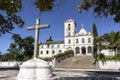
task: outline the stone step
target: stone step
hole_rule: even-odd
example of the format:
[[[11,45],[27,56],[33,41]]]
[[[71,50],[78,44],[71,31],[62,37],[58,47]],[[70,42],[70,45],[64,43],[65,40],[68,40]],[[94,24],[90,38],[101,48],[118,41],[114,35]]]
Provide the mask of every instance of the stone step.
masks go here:
[[[64,60],[59,63],[58,63],[54,66],[57,68],[67,68],[80,69],[95,69],[96,67],[94,63],[94,58],[91,56],[81,55],[83,56],[77,56],[69,58],[68,58]]]

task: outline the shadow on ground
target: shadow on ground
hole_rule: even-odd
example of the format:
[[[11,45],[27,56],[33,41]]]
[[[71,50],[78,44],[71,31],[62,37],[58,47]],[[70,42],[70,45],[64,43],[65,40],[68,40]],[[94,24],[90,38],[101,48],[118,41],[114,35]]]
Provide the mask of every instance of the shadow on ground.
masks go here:
[[[62,77],[54,79],[55,80],[120,80],[120,72],[113,72],[99,71],[88,71],[82,72],[84,71],[79,71],[76,73],[84,73],[88,75],[89,76],[84,76],[74,75],[73,77],[69,76]],[[70,73],[72,73],[71,70]]]

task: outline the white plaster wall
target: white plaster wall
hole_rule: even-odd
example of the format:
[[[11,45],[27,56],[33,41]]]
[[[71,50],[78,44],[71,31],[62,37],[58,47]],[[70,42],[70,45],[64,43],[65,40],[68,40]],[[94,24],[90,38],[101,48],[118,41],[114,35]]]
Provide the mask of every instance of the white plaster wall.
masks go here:
[[[11,61],[7,62],[0,62],[0,67],[19,67],[23,62],[22,61],[20,62],[14,61]]]
[[[111,49],[104,49],[100,51],[102,52],[100,53],[103,53],[107,56],[114,56],[115,54],[113,50]]]
[[[39,57],[51,57],[57,54],[60,53],[59,50],[60,52],[60,49],[62,54],[65,50],[64,48],[64,44],[53,44],[48,45],[51,47],[47,48],[47,45],[40,45],[39,48]],[[49,51],[48,55],[47,53],[46,55],[46,51]],[[41,51],[43,51],[43,54],[41,54]],[[43,46],[43,48],[40,47]],[[54,51],[54,55],[53,52],[52,51]],[[57,46],[59,45],[59,47]],[[53,46],[53,47],[52,48],[52,46]]]
[[[110,69],[119,70],[120,68],[120,61],[107,61],[103,63],[104,62],[98,61],[98,67],[101,69]]]

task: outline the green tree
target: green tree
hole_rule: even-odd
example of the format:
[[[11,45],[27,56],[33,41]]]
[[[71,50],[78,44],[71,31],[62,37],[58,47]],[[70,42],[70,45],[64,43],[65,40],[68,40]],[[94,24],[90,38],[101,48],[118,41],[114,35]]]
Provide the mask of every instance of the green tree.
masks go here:
[[[78,9],[80,13],[84,10],[86,11],[90,10],[94,11],[92,12],[96,14],[95,15],[99,17],[104,17],[102,16],[107,17],[110,15],[112,16],[114,21],[118,23],[119,21],[120,23],[120,0],[83,0],[82,3],[81,2],[78,6]]]
[[[0,35],[7,33],[11,33],[9,32],[15,28],[15,24],[14,26],[15,23],[18,27],[22,28],[24,24],[24,22],[17,13],[21,11],[22,9],[22,1],[20,0],[0,0]]]
[[[105,45],[108,47],[106,48],[110,48],[114,50],[115,52],[115,56],[116,56],[118,52],[117,51],[119,50],[120,42],[120,32],[110,32],[112,33],[108,33],[104,35],[105,41],[109,44]]]
[[[93,23],[93,35],[94,37],[98,37],[98,33],[97,30],[96,25],[97,24]]]
[[[36,5],[36,9],[37,7],[40,11],[41,12],[48,12],[52,10],[53,8],[54,7],[55,7],[54,1],[56,0],[36,0],[35,5]]]
[[[95,58],[96,56],[97,58],[97,50],[98,44],[97,46],[98,40],[98,34],[97,30],[96,25],[97,24],[93,23],[93,42],[94,48],[93,46],[94,53],[93,53]]]
[[[40,12],[48,12],[52,11],[52,9],[63,4],[66,0],[59,0],[57,3],[57,0],[36,0],[35,3],[36,8],[38,8]],[[55,3],[55,1],[56,1],[56,2]]]
[[[21,60],[22,58],[22,60],[26,58],[30,59],[31,57],[32,59],[33,52],[33,48],[34,38],[30,36],[24,38],[20,37],[20,35],[15,34],[11,37],[14,39],[14,43],[11,43],[9,50],[8,48],[9,53],[13,53],[16,54],[16,58],[17,60]]]
[[[22,61],[23,59],[24,54],[23,53],[19,47],[18,49],[18,47],[15,43],[11,43],[9,49],[8,48],[9,54],[13,54],[14,56],[14,58],[13,59],[17,61]]]

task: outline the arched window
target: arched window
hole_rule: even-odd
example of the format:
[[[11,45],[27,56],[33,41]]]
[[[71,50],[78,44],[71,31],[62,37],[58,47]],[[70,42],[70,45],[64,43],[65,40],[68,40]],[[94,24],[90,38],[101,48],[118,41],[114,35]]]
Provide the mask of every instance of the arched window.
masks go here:
[[[92,53],[92,47],[90,45],[88,48],[88,53]]]

